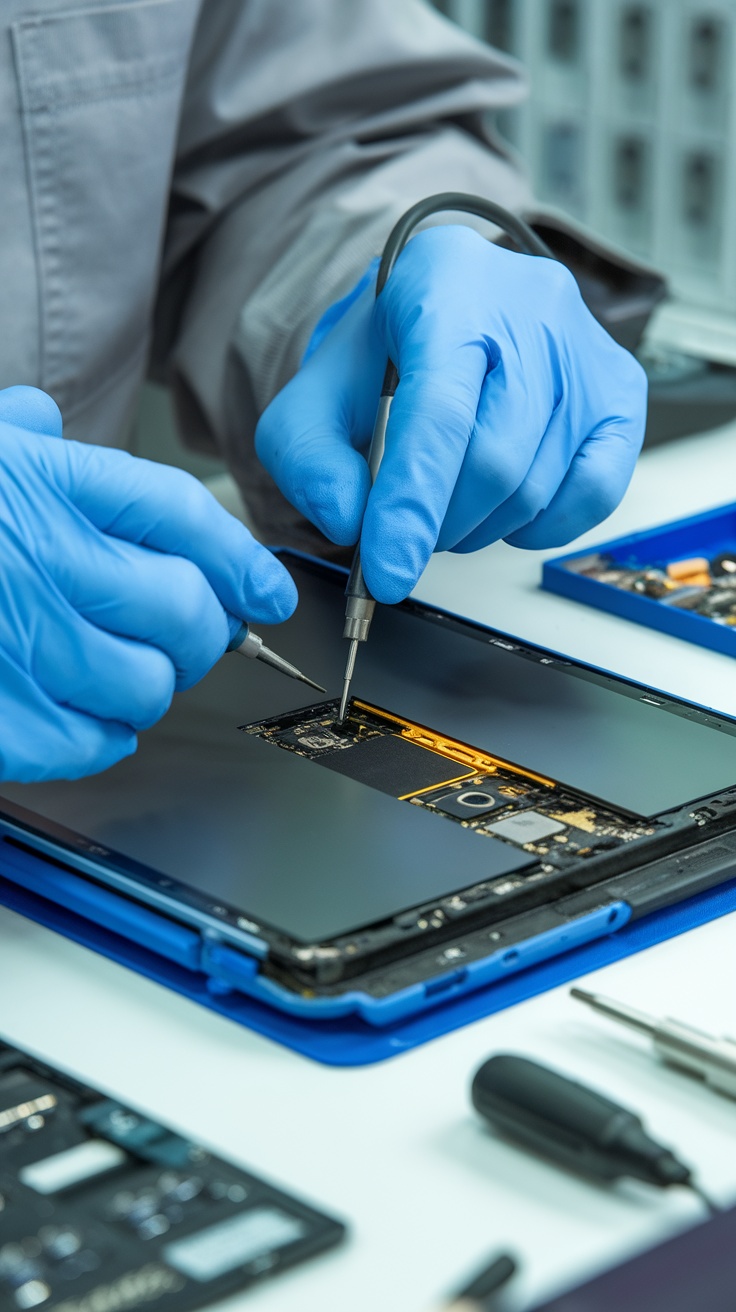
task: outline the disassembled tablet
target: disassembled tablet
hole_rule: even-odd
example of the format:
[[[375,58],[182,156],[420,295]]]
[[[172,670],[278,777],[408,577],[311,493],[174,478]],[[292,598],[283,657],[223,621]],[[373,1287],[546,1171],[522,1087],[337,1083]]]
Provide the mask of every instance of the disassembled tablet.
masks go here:
[[[58,1312],[117,1312],[151,1305],[165,1312],[188,1312],[247,1287],[339,1242],[345,1226],[184,1138],[144,1114],[123,1105],[0,1040],[0,1308],[5,1312],[26,1312],[36,1308]]]
[[[214,988],[239,990],[293,1015],[318,1019],[355,1014],[375,1025],[387,1024],[622,926],[629,920],[736,876],[736,724],[727,718],[414,602],[379,609],[361,661],[349,717],[338,726],[336,699],[305,706],[300,686],[229,658],[175,704],[159,726],[142,735],[138,753],[101,776],[69,783],[4,786],[0,807],[0,874],[209,978]],[[283,553],[300,591],[300,608],[279,631],[279,651],[340,692],[344,651],[340,637],[344,574],[327,565]]]
[[[450,930],[455,938],[459,924],[496,923],[500,906],[537,907],[572,889],[608,882],[604,875],[640,867],[644,852],[660,853],[681,842],[686,831],[703,827],[736,803],[736,799],[718,799],[717,805],[643,820],[606,807],[549,779],[446,735],[354,698],[345,724],[337,722],[339,699],[242,727],[243,731],[328,769],[441,817],[487,843],[490,836],[508,845],[518,853],[514,871],[470,885],[437,902],[394,917],[390,932],[385,926],[321,947],[295,948],[293,954],[300,966],[311,965],[323,981],[352,980],[358,960],[362,969],[386,943],[392,931],[403,943]],[[437,963],[462,962],[488,950],[486,933],[439,953]],[[380,988],[381,975],[372,977],[367,987]]]

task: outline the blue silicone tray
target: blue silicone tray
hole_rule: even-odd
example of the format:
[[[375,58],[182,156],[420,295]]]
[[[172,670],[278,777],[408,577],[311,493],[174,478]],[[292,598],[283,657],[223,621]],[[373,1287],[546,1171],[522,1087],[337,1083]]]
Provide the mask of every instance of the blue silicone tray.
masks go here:
[[[653,599],[626,592],[576,573],[565,566],[569,563],[597,553],[610,556],[619,565],[638,567],[662,564],[699,556],[710,558],[724,551],[736,551],[736,502],[694,516],[671,522],[649,530],[589,547],[585,550],[546,561],[543,567],[542,587],[547,590],[661,631],[727,655],[736,656],[736,631],[697,614],[668,607]]]

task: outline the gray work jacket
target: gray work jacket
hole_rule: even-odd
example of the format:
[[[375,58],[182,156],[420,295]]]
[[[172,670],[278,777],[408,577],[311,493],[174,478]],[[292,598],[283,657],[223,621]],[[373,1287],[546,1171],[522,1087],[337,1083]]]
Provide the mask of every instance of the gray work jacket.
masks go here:
[[[218,449],[229,462],[261,530],[272,540],[299,541],[300,525],[255,459],[252,441],[257,415],[295,370],[318,315],[358,279],[401,211],[423,195],[446,188],[478,191],[518,209],[529,199],[526,182],[497,144],[487,112],[516,103],[525,90],[516,64],[463,34],[418,0],[61,0],[0,0],[0,386],[26,382],[49,390],[63,410],[66,436],[108,445],[122,442],[147,368],[171,383],[183,439],[202,450]]]

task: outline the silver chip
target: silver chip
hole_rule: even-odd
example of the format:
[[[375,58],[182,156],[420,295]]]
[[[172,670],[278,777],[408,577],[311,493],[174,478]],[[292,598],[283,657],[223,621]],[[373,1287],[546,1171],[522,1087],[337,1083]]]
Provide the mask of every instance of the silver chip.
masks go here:
[[[497,836],[519,844],[536,843],[564,830],[564,825],[533,810],[525,810],[495,823],[484,826],[487,831]]]

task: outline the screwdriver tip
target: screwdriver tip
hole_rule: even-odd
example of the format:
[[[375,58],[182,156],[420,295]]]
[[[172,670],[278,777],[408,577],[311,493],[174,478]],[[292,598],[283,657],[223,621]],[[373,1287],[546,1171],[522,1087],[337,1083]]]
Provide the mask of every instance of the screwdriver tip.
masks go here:
[[[327,692],[326,688],[320,685],[303,674],[300,676],[301,680],[314,689],[323,694]]]
[[[358,645],[358,639],[351,639],[346,665],[343,690],[337,720],[339,725],[343,724],[346,716],[350,686],[354,670]]]
[[[311,679],[293,664],[268,648],[259,639],[258,646],[250,653],[242,647],[238,648],[243,654],[252,655],[266,664],[293,679],[301,681],[321,693],[325,695],[326,689]]]
[[[579,1000],[587,1002],[594,1000],[595,994],[586,991],[576,987],[570,988],[570,995]]]
[[[344,685],[338,713],[337,722],[340,726],[344,723],[346,716],[349,693],[350,681],[346,678]]]

